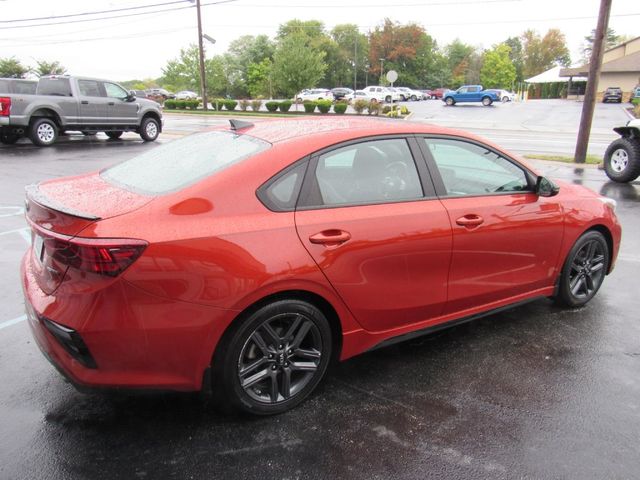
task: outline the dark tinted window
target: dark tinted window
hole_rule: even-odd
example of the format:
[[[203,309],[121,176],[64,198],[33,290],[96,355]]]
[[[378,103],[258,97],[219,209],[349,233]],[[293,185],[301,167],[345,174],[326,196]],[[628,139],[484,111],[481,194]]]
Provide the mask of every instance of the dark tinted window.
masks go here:
[[[69,78],[56,77],[46,78],[40,78],[37,89],[37,93],[41,95],[69,96],[73,96],[72,95]]]
[[[279,211],[292,211],[295,207],[307,164],[306,160],[292,168],[279,175],[275,179],[259,189],[257,194],[259,198],[270,210]]]
[[[152,149],[132,159],[101,171],[102,178],[123,188],[145,194],[164,194],[181,189],[201,179],[224,169],[252,155],[270,147],[269,143],[251,136],[239,135],[226,131],[215,131],[194,134]]]
[[[37,87],[37,82],[23,81],[17,80],[14,84],[14,93],[19,94],[35,94]]]
[[[100,91],[99,84],[97,81],[91,80],[79,80],[78,83],[79,90],[81,95],[91,97],[101,97],[102,95]]]

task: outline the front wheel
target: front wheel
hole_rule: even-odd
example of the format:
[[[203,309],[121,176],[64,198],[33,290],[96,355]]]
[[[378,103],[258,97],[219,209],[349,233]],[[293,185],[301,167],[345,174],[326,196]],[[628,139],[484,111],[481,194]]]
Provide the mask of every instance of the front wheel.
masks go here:
[[[603,234],[597,231],[589,231],[580,237],[570,251],[566,259],[561,273],[558,294],[555,300],[562,305],[569,307],[578,307],[584,305],[593,298],[602,284],[609,267],[609,249]]]
[[[146,117],[142,122],[140,129],[140,134],[141,138],[145,141],[155,141],[159,135],[160,131],[160,126],[157,120],[151,117]]]
[[[612,181],[623,183],[635,180],[640,174],[640,140],[636,139],[620,138],[611,143],[605,152],[604,161],[605,173]]]
[[[413,95],[410,97],[411,101],[417,101],[418,99],[416,95]]]
[[[321,311],[309,303],[298,300],[281,300],[262,307],[233,327],[222,343],[214,361],[214,381],[220,381],[225,397],[221,401],[244,411],[260,415],[277,414],[290,409],[302,402],[316,387],[324,375],[332,354],[332,337],[328,321]]]
[[[445,104],[449,106],[453,106],[455,104],[455,100],[451,97],[447,97],[445,100]]]
[[[482,105],[486,106],[490,106],[493,102],[491,98],[489,97],[483,97],[482,100]]]
[[[59,132],[57,124],[49,118],[45,117],[43,118],[38,118],[32,122],[29,132],[29,137],[34,144],[38,146],[50,146],[57,140]]]

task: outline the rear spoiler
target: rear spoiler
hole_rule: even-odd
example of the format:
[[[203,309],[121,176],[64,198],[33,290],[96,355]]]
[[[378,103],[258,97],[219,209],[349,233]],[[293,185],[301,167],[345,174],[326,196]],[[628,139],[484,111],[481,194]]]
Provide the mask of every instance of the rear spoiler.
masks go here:
[[[47,197],[39,188],[39,184],[32,184],[25,187],[27,199],[25,208],[28,213],[31,207],[31,202],[38,204],[41,207],[59,212],[68,215],[83,219],[94,221],[100,220],[102,218],[97,216],[76,210],[61,204]]]

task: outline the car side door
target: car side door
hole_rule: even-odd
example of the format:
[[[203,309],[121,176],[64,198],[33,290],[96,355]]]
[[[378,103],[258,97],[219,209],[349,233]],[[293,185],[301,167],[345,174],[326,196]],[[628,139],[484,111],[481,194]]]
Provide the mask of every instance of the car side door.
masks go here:
[[[414,139],[397,136],[346,143],[317,154],[311,159],[295,214],[296,228],[301,241],[313,259],[362,326],[368,331],[383,331],[429,320],[441,314],[447,298],[447,278],[451,253],[451,228],[446,210],[436,197],[424,163],[414,161],[420,154]]]
[[[80,120],[83,125],[99,125],[109,123],[109,108],[108,104],[109,100],[106,95],[99,81],[87,79],[78,79],[77,81],[79,96],[79,106]]]
[[[556,267],[563,235],[563,208],[553,197],[545,198],[535,194],[535,179],[524,167],[488,146],[474,141],[459,138],[423,137],[419,143],[424,152],[438,194],[449,215],[453,233],[453,250],[449,280],[448,301],[444,314],[461,313],[473,308],[482,306],[490,308],[490,304],[537,292],[544,295],[553,286],[557,274]]]
[[[118,125],[129,126],[137,124],[137,117],[139,106],[137,101],[128,101],[129,93],[123,88],[115,83],[107,82],[102,82],[108,99],[109,116],[111,125]]]

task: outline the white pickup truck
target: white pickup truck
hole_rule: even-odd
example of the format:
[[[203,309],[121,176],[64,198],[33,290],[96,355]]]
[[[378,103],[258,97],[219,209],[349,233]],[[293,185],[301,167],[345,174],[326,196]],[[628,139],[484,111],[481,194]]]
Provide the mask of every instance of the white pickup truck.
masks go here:
[[[36,146],[51,146],[57,139],[59,134],[68,131],[80,131],[87,133],[105,132],[110,138],[118,138],[126,131],[135,131],[146,141],[154,141],[162,130],[163,121],[161,107],[155,102],[137,97],[116,83],[106,80],[63,75],[52,75],[39,78],[35,94],[0,93],[0,143],[13,144],[22,136],[28,136]]]
[[[622,136],[615,140],[610,144],[605,153],[604,162],[605,172],[610,179],[616,182],[631,182],[640,176],[640,119],[630,120],[624,127],[613,128],[615,132]]]

